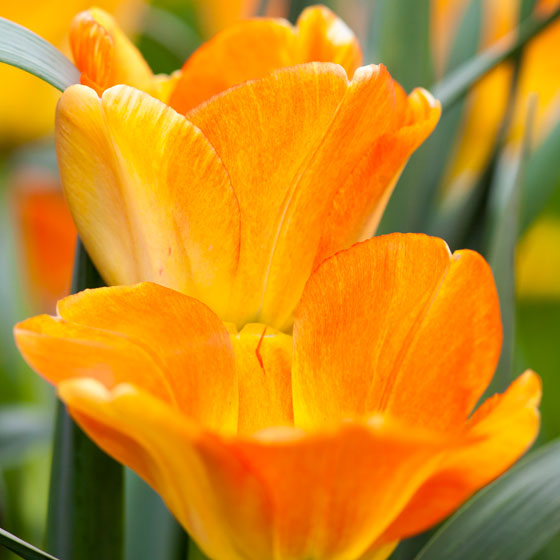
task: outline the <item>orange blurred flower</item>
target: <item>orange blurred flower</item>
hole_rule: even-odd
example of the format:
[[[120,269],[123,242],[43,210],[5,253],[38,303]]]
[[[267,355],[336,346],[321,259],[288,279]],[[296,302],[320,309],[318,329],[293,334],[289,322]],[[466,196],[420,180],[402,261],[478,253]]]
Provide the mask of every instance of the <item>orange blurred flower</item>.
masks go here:
[[[154,77],[140,55],[104,13],[93,10],[77,17],[71,35],[76,60],[82,72],[82,81],[98,91],[80,85],[69,88],[62,97],[57,112],[56,143],[63,186],[81,238],[108,285],[153,281],[203,300],[223,319],[239,325],[259,320],[279,329],[288,329],[308,275],[324,258],[374,233],[393,187],[409,156],[434,128],[441,112],[439,105],[427,92],[418,89],[407,96],[383,66],[360,67],[360,48],[350,30],[325,7],[306,9],[295,28],[282,20],[248,20],[231,27],[198,50],[175,77]],[[109,87],[119,81],[130,86]],[[169,107],[151,96],[170,102]]]
[[[154,284],[89,290],[59,301],[58,317],[39,316],[17,325],[15,332],[19,347],[31,366],[56,385],[72,416],[102,448],[145,478],[160,493],[179,520],[209,556],[217,560],[334,558],[386,559],[399,540],[427,528],[446,516],[474,492],[507,469],[530,445],[538,431],[539,378],[527,371],[503,394],[494,397],[470,414],[489,383],[499,356],[502,336],[497,295],[489,267],[479,255],[468,250],[451,254],[442,240],[421,235],[392,234],[358,244],[323,262],[310,278],[299,305],[292,337],[260,324],[227,331],[217,316],[197,300]]]
[[[69,293],[76,236],[76,230],[62,193],[58,179],[44,170],[23,169],[18,171],[10,182],[15,224],[20,247],[19,255],[23,271],[24,281],[34,309],[42,311],[53,311],[57,301]]]

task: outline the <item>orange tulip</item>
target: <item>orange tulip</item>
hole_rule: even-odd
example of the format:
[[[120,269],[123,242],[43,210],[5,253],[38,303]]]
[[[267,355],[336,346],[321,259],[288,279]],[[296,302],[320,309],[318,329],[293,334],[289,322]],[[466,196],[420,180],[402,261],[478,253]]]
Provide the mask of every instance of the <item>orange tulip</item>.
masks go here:
[[[111,285],[153,281],[203,300],[223,319],[239,326],[259,320],[279,329],[288,329],[305,283],[314,267],[332,253],[373,234],[395,183],[408,157],[433,129],[440,115],[440,106],[426,91],[416,90],[407,96],[382,65],[358,68],[360,49],[349,29],[328,10],[320,7],[304,11],[296,28],[277,20],[247,20],[217,36],[189,59],[180,74],[168,79],[153,76],[140,56],[118,31],[95,11],[79,16],[72,31],[72,43],[83,81],[97,90],[78,85],[66,90],[58,107],[56,133],[58,159],[65,193],[84,244],[106,282]],[[141,90],[170,102],[171,108]],[[186,110],[196,106],[183,117],[172,108]],[[139,89],[123,85],[105,89],[121,81]],[[303,63],[308,60],[330,60],[334,62]]]
[[[495,396],[471,413],[489,383],[499,356],[502,336],[497,295],[489,267],[479,255],[468,250],[451,254],[442,240],[421,235],[392,234],[360,243],[324,261],[311,276],[298,308],[292,337],[260,324],[227,329],[208,307],[178,292],[150,283],[82,292],[59,302],[57,317],[41,316],[20,323],[15,330],[18,346],[31,366],[55,385],[73,417],[104,450],[139,473],[161,494],[169,507],[210,558],[217,560],[307,559],[386,559],[399,540],[429,527],[451,512],[475,491],[505,471],[532,443],[539,426],[540,379],[530,371],[520,376],[503,395]]]
[[[9,185],[13,192],[13,204],[16,230],[20,248],[19,254],[26,286],[34,309],[41,311],[54,311],[57,300],[67,295],[69,291],[76,238],[76,230],[61,191],[58,179],[43,170],[22,169],[15,174]]]

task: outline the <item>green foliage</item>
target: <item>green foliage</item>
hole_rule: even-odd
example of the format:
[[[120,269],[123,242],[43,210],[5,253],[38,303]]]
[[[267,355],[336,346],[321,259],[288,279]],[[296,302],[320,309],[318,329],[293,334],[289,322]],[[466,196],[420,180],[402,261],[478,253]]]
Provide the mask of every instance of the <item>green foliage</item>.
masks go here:
[[[518,465],[472,499],[444,524],[417,556],[415,560],[471,560],[481,558],[492,560],[530,560],[560,529],[560,443],[559,439],[529,456]]]
[[[62,91],[71,85],[80,81],[80,76],[78,71],[70,61],[57,49],[49,43],[31,31],[4,18],[0,18],[0,62],[7,63],[22,69],[42,79]]]
[[[8,532],[0,528],[0,545],[12,551],[25,560],[56,560],[58,559],[48,554],[20,539]]]

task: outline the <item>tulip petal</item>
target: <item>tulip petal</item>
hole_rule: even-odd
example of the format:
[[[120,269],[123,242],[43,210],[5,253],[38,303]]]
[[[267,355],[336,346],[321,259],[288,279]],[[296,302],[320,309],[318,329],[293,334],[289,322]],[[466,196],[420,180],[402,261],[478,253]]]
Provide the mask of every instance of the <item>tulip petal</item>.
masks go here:
[[[386,526],[405,505],[414,489],[426,479],[437,465],[444,442],[402,429],[384,418],[375,417],[365,424],[343,424],[331,432],[310,434],[294,429],[270,429],[256,435],[254,439],[225,442],[226,451],[215,456],[215,451],[207,454],[206,463],[230,517],[239,515],[239,504],[256,501],[249,495],[254,492],[244,477],[253,478],[266,489],[268,508],[260,526],[253,526],[252,530],[271,534],[274,550],[253,551],[245,557],[257,560],[263,558],[328,558],[337,559],[360,558]],[[240,477],[245,484],[239,484]]]
[[[70,32],[70,43],[75,64],[81,72],[81,83],[95,89],[99,95],[106,89],[116,84],[128,84],[144,91],[151,91],[154,81],[154,75],[146,62],[138,50],[123,32],[110,14],[98,8],[93,8],[77,15],[73,20]]]
[[[63,187],[81,237],[96,266],[109,285],[153,281],[187,293],[205,302],[219,314],[228,301],[229,291],[237,265],[239,248],[239,209],[227,172],[215,151],[197,128],[163,104],[144,93],[126,86],[117,86],[106,91],[100,100],[92,90],[83,86],[73,86],[62,95],[57,114],[57,150]]]
[[[419,532],[438,522],[464,502],[472,493],[490,482],[505,471],[525,452],[535,439],[539,428],[539,414],[537,409],[541,394],[541,383],[537,375],[529,370],[513,382],[505,393],[489,399],[477,410],[469,421],[467,434],[473,442],[468,446],[451,451],[446,456],[437,472],[419,490],[403,512],[387,530],[380,540],[387,542]]]
[[[237,504],[238,514],[230,517],[222,506],[222,499],[208,473],[199,446],[204,445],[206,454],[216,446],[216,437],[205,433],[172,408],[135,387],[127,384],[119,385],[110,391],[95,380],[82,378],[65,381],[58,386],[59,397],[68,405],[69,412],[90,437],[105,451],[119,461],[133,469],[160,494],[173,514],[210,557],[243,560],[248,557],[239,553],[236,542],[242,538],[249,549],[262,550],[265,535],[249,533],[243,524],[251,514],[256,524],[264,518],[266,498],[256,482],[248,481],[257,494],[249,494],[247,498],[255,498],[254,504],[247,501]],[[243,481],[238,479],[241,488]]]
[[[292,337],[261,324],[248,324],[238,333],[234,327],[230,335],[235,354],[235,360],[239,385],[239,410],[238,431],[242,434],[249,434],[270,426],[293,425],[293,413],[291,383]]]
[[[267,18],[243,20],[229,27],[204,44],[186,61],[169,103],[180,113],[185,113],[215,95],[243,82],[262,78],[274,70],[308,62],[334,62],[344,67],[348,75],[352,76],[361,63],[362,55],[358,41],[349,28],[327,7],[317,6],[304,10],[294,28],[287,20]]]
[[[354,34],[348,26],[330,10],[324,6],[313,6],[305,9],[298,18],[297,25],[299,56],[299,63],[316,61],[323,62],[333,62],[342,66],[350,78],[362,63],[363,56],[359,42]]]
[[[405,100],[403,110],[403,126],[380,137],[363,157],[336,194],[329,217],[326,222],[319,250],[315,260],[316,267],[326,258],[358,241],[365,240],[373,236],[402,170],[410,156],[433,131],[441,115],[441,105],[426,90],[416,89]]]
[[[82,377],[94,378],[110,389],[121,383],[131,383],[174,406],[188,416],[209,426],[217,426],[235,430],[237,421],[237,381],[234,369],[234,356],[227,331],[216,315],[198,301],[158,285],[146,283],[131,287],[119,287],[85,291],[60,301],[58,307],[59,317],[40,316],[16,325],[15,334],[19,349],[32,367],[51,382],[57,384],[67,379]],[[210,371],[212,375],[212,383],[206,381]]]
[[[490,268],[481,256],[471,251],[460,251],[451,256],[445,242],[440,239],[414,234],[391,234],[358,244],[324,262],[310,278],[298,309],[294,331],[294,361],[293,372],[294,414],[296,425],[315,426],[384,411],[412,425],[444,429],[463,423],[488,384],[494,372],[501,346],[501,326],[498,300]]]
[[[324,63],[314,63],[276,71],[264,79],[244,84],[221,94],[188,114],[187,118],[202,130],[226,166],[239,202],[242,222],[240,263],[231,303],[231,313],[223,318],[239,325],[258,320],[279,329],[287,328],[305,282],[311,272],[323,229],[335,194],[364,155],[381,135],[396,127],[400,120],[394,83],[384,67],[361,67],[350,84],[340,66]]]
[[[131,386],[119,386],[110,392],[94,380],[68,380],[59,386],[59,393],[75,419],[100,446],[118,460],[132,467],[160,493],[172,511],[210,557],[249,560],[268,558],[359,558],[437,466],[442,449],[448,442],[405,430],[378,416],[365,425],[347,424],[332,432],[309,435],[293,428],[273,428],[249,439],[228,438],[202,433],[167,406]],[[386,557],[392,545],[380,549]]]

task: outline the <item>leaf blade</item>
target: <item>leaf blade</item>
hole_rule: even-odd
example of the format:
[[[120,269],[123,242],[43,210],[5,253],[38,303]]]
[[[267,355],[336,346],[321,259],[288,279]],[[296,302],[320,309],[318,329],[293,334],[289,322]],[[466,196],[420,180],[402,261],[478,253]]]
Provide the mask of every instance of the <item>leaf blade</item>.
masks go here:
[[[80,82],[80,74],[77,68],[58,49],[36,34],[22,26],[4,18],[0,17],[0,62],[6,63],[28,72],[42,79],[61,91],[73,84]]]
[[[475,558],[490,558],[494,560],[528,560],[541,549],[560,531],[560,440],[556,440],[527,457],[509,472],[475,496],[448,521],[441,528],[421,551],[415,560],[440,560],[447,557],[456,560],[471,560]]]

